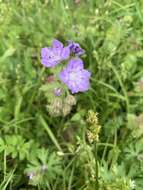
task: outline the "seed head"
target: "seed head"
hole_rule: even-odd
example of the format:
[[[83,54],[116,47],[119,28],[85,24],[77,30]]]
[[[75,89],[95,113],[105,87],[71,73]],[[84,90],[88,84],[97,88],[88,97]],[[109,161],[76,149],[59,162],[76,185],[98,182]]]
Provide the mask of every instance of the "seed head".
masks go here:
[[[69,95],[65,98],[65,102],[64,100],[65,104],[71,105],[69,106],[72,106],[76,104],[76,101],[75,96],[71,95]]]
[[[88,113],[87,122],[92,125],[93,124],[97,124],[98,122],[97,113],[93,112],[95,111],[89,110]]]
[[[97,113],[93,112],[95,111],[89,110],[88,114],[87,121],[89,124],[89,126],[87,132],[87,137],[90,143],[93,143],[94,141],[98,142],[99,140],[99,135],[101,127],[98,123]]]
[[[62,110],[63,104],[61,99],[59,98],[57,98],[53,100],[49,106],[47,106],[49,112],[51,116],[55,116],[53,117],[60,116],[62,114]]]
[[[64,116],[68,115],[70,112],[72,107],[68,104],[64,104],[62,109],[63,115]]]

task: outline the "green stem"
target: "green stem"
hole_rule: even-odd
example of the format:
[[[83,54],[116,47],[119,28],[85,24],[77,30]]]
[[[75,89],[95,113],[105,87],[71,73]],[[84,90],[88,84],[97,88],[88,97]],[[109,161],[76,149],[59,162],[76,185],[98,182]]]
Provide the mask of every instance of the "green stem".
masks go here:
[[[98,151],[97,148],[97,142],[95,142],[95,167],[96,173],[96,177],[95,190],[99,190],[99,186],[98,177],[98,164],[97,151]]]
[[[112,64],[111,62],[110,66],[114,73],[116,77],[117,78],[123,93],[126,101],[126,110],[128,114],[129,112],[129,101],[127,92],[125,87],[123,83],[119,74]]]
[[[7,168],[6,161],[6,150],[4,150],[4,182],[6,178],[6,172]]]
[[[108,137],[107,142],[105,144],[105,145],[102,156],[101,163],[103,163],[107,150],[108,147],[114,147],[114,145],[110,145],[108,142],[109,142],[110,137]],[[102,144],[104,144],[103,142]],[[100,142],[100,144],[101,144],[101,143]]]
[[[18,121],[20,112],[21,106],[23,99],[22,95],[20,96],[19,94],[17,97],[17,102],[16,103],[14,117],[15,115],[15,121]],[[15,132],[17,135],[18,131],[18,125],[16,125],[15,128]]]
[[[57,148],[58,150],[59,151],[63,153],[62,149],[59,144],[56,138],[49,127],[47,123],[41,115],[39,117],[40,122],[49,136]]]

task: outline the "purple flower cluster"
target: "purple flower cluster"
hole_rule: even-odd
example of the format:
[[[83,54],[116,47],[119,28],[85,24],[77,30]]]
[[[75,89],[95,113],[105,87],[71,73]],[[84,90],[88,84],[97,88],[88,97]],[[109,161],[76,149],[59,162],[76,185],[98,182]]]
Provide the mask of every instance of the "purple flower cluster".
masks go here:
[[[59,77],[62,82],[66,84],[73,94],[75,93],[87,91],[89,89],[90,85],[89,78],[90,80],[90,72],[85,69],[84,70],[84,65],[82,60],[78,57],[85,53],[85,51],[81,48],[79,44],[71,41],[68,41],[68,46],[64,47],[64,45],[59,41],[55,39],[54,41],[53,39],[52,47],[46,47],[41,49],[41,63],[46,67],[54,67],[62,61],[70,58],[70,54],[75,55],[76,57],[69,60],[69,61],[66,67],[59,73]],[[57,89],[55,91],[57,94]],[[60,93],[59,91],[58,94]]]

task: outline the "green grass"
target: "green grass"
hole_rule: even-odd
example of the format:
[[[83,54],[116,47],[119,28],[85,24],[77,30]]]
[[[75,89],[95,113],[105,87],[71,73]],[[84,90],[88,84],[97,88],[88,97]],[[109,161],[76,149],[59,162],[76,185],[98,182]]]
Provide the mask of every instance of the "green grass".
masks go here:
[[[143,4],[142,0],[83,0],[79,1],[69,0],[0,0],[0,86],[0,190],[95,190],[143,190],[143,83],[141,79],[143,78]],[[53,117],[48,113],[47,106],[49,103],[47,100],[49,96],[47,78],[51,73],[51,69],[44,69],[40,61],[40,52],[42,47],[49,46],[54,38],[61,40],[63,42],[70,39],[79,43],[87,51],[83,58],[86,68],[92,73],[91,82],[91,87],[89,91],[75,95],[77,102],[70,114],[64,117]],[[98,125],[101,125],[101,129],[98,142],[89,143],[87,133],[90,129],[87,119],[89,109],[98,114]]]

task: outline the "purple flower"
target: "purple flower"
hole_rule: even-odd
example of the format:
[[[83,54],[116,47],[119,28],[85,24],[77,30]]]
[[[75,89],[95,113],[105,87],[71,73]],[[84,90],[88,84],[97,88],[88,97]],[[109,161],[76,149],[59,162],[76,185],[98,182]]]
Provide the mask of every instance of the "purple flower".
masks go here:
[[[75,59],[71,59],[68,64],[66,68],[62,71],[61,70],[60,76],[60,80],[66,84],[73,94],[75,93],[87,91],[89,89],[90,85],[89,81],[91,73],[83,68],[83,63],[81,59],[77,58]]]
[[[80,56],[85,53],[85,50],[81,48],[79,44],[71,41],[69,40],[68,42],[70,50],[71,50],[71,52],[78,56]]]
[[[69,58],[70,53],[70,49],[67,45],[67,47],[64,47],[62,43],[59,41],[55,39],[52,43],[52,47],[46,47],[41,49],[41,63],[46,67],[53,67],[59,63],[63,60],[65,60]]]

